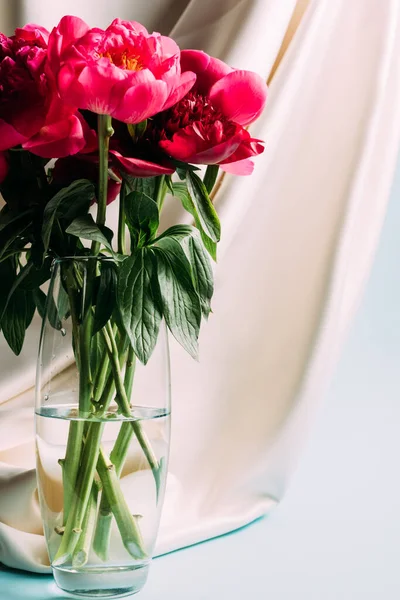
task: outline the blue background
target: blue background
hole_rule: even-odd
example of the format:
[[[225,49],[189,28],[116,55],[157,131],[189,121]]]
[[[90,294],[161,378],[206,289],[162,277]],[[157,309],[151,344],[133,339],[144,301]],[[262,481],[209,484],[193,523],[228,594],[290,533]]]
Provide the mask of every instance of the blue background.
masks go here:
[[[379,249],[364,299],[354,322],[337,370],[298,470],[284,500],[272,515],[238,532],[155,560],[147,587],[138,597],[142,600],[241,600],[246,596],[254,600],[395,600],[400,598],[400,258],[400,168],[399,164]],[[58,591],[51,577],[35,576],[3,569],[0,573],[0,598],[6,600],[53,600],[69,597]]]

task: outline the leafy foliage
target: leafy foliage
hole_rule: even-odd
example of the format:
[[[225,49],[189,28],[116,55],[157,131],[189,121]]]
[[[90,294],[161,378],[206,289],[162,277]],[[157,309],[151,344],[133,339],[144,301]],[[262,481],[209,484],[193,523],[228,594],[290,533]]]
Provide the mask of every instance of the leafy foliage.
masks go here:
[[[120,342],[125,347],[130,344],[139,360],[146,365],[156,345],[162,318],[180,344],[195,358],[198,354],[198,337],[202,318],[209,318],[214,287],[210,256],[216,260],[216,248],[220,235],[220,223],[209,195],[218,174],[218,167],[208,167],[203,182],[199,177],[197,167],[177,163],[180,181],[174,182],[171,177],[133,178],[123,173],[128,191],[124,203],[124,220],[131,236],[131,256],[114,253],[112,244],[113,234],[107,227],[98,225],[88,211],[94,198],[95,188],[89,180],[81,179],[61,189],[38,177],[38,172],[43,172],[43,162],[33,159],[24,170],[24,179],[32,197],[24,196],[18,200],[12,192],[15,176],[0,187],[9,201],[0,213],[0,274],[3,284],[0,294],[0,327],[11,349],[17,354],[22,350],[26,329],[36,309],[42,317],[46,314],[53,328],[60,330],[63,321],[72,311],[79,323],[88,310],[92,311],[91,323],[92,340],[91,361],[97,361],[108,352],[100,332],[111,319],[122,332]],[[113,256],[97,265],[93,262],[92,283],[84,295],[79,265],[66,265],[56,306],[51,289],[49,295],[43,285],[50,279],[53,256],[91,256],[87,241],[97,244]],[[159,212],[166,192],[172,193],[193,217],[195,225],[175,225],[159,234],[160,218]],[[18,161],[22,165],[24,152],[19,152]]]

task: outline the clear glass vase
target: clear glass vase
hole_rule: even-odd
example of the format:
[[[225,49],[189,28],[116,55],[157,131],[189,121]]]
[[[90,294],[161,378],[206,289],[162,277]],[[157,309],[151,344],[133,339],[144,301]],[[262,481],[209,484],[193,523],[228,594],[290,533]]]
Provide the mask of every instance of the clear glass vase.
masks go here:
[[[58,586],[65,591],[82,596],[103,597],[118,597],[140,591],[146,580],[158,530],[166,479],[170,433],[170,376],[168,342],[166,328],[161,326],[158,342],[151,358],[146,367],[137,361],[127,334],[115,309],[112,270],[119,267],[111,259],[87,257],[55,260],[44,315],[38,362],[36,394],[36,439],[38,486],[44,530],[53,573]]]

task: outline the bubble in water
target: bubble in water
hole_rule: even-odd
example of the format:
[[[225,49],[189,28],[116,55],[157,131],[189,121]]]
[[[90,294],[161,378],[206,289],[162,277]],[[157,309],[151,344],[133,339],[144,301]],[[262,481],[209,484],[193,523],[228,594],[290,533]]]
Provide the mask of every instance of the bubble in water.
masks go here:
[[[49,396],[50,395],[46,394],[44,396],[44,401],[48,401],[49,400]]]
[[[63,327],[60,331],[61,334],[64,338],[66,335],[66,331]]]

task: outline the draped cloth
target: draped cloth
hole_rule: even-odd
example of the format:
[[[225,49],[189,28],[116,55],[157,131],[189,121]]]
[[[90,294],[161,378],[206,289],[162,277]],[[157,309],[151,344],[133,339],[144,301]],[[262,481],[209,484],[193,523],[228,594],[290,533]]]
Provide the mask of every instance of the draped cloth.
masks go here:
[[[65,12],[82,16],[91,24],[103,26],[116,16],[142,21],[149,28],[172,34],[182,47],[201,48],[238,68],[247,68],[262,73],[271,85],[267,111],[251,128],[253,136],[267,140],[266,152],[257,159],[255,173],[249,178],[222,177],[215,201],[222,219],[223,234],[216,271],[216,288],[212,316],[200,335],[201,360],[197,364],[172,342],[173,410],[172,445],[168,484],[157,550],[158,555],[235,529],[268,512],[282,497],[324,390],[339,356],[344,337],[356,309],[376,249],[400,144],[400,0],[158,0],[115,0],[100,7],[95,0],[58,2],[47,0],[14,0],[15,15],[0,9],[1,30],[33,20],[51,28]],[[0,437],[0,561],[9,566],[44,573],[49,571],[37,500],[34,459],[33,411],[35,367],[40,322],[34,319],[22,355],[16,360],[1,340]],[[172,201],[166,207],[164,226],[186,218]]]

